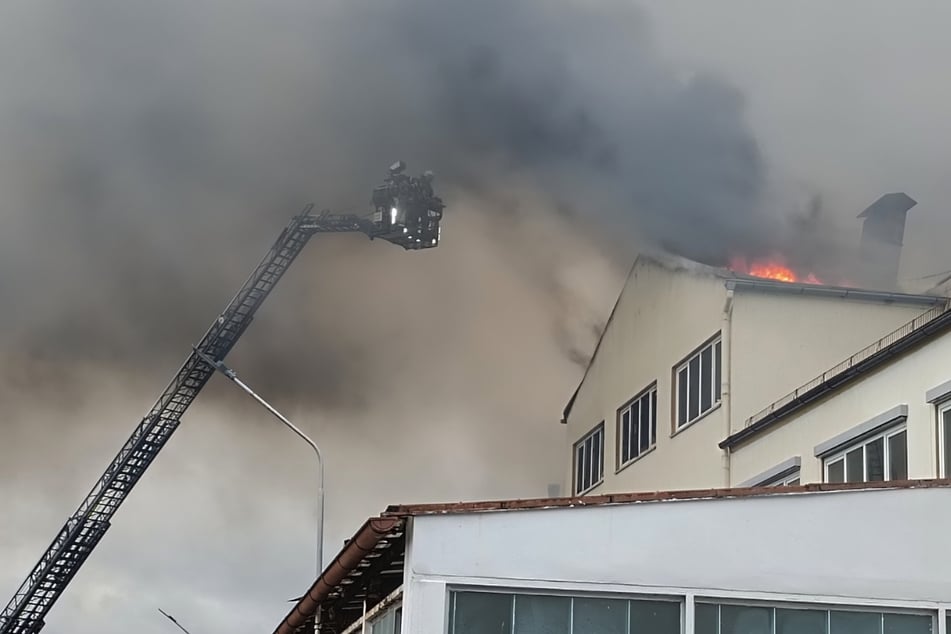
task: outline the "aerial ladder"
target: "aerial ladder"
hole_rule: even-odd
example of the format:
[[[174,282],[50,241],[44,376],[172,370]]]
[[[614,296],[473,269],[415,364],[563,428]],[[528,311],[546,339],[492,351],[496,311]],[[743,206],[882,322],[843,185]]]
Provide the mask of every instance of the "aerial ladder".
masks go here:
[[[414,178],[405,174],[405,164],[400,161],[391,166],[386,181],[372,191],[370,216],[315,213],[311,204],[292,219],[261,262],[225,309],[214,321],[148,413],[141,421],[75,513],[70,517],[0,615],[0,634],[36,634],[43,628],[46,616],[108,529],[113,516],[177,428],[183,415],[216,370],[212,362],[222,361],[250,324],[256,312],[309,240],[317,233],[361,232],[371,239],[382,239],[411,251],[438,247],[444,204],[433,192],[431,171]]]

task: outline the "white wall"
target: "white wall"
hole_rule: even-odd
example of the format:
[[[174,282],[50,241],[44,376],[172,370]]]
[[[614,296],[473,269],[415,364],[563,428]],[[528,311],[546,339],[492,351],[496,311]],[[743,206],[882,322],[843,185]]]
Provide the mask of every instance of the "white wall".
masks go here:
[[[734,431],[741,429],[748,418],[798,387],[929,309],[929,306],[850,300],[828,297],[796,296],[774,293],[753,292],[737,289],[735,296],[733,314],[732,358],[733,378],[732,423]]]
[[[732,458],[733,483],[743,482],[796,454],[802,456],[801,475],[803,483],[822,481],[821,461],[814,457],[814,447],[900,404],[908,404],[907,435],[910,479],[937,477],[937,428],[935,407],[926,402],[925,392],[930,389],[951,379],[951,332],[947,332],[874,372],[862,377],[811,406],[789,416],[780,424],[751,441],[735,448]]]
[[[828,601],[885,606],[925,607],[951,602],[951,554],[947,536],[951,518],[951,488],[932,488],[782,495],[736,499],[659,502],[578,508],[414,517],[404,583],[404,632],[445,633],[447,587],[458,585],[559,589],[580,592],[664,593],[806,601]]]
[[[710,439],[722,440],[724,428],[721,415],[713,413],[701,421],[708,433],[687,430],[672,439],[671,383],[673,366],[716,333],[721,327],[721,313],[726,294],[723,280],[715,277],[673,271],[650,260],[638,260],[622,293],[613,319],[606,332],[568,418],[567,431],[566,494],[572,493],[573,444],[600,421],[605,421],[605,482],[593,493],[701,486],[719,473],[719,452],[709,450]],[[658,385],[657,445],[655,450],[616,475],[616,410],[655,380]],[[674,451],[678,459],[691,462],[692,468],[669,470],[662,468]]]

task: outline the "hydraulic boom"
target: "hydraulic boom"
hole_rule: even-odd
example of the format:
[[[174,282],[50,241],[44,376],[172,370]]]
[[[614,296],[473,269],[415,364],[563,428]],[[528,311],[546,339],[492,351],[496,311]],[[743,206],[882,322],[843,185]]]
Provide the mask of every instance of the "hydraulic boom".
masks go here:
[[[261,262],[225,309],[214,321],[148,413],[141,421],[75,513],[70,517],[9,603],[0,613],[0,634],[36,634],[43,628],[46,615],[106,532],[113,516],[178,426],[182,416],[215,371],[201,356],[217,361],[223,360],[250,324],[255,313],[311,237],[317,233],[359,232],[414,250],[437,247],[443,202],[432,193],[430,172],[417,179],[403,175],[404,165],[400,162],[390,168],[390,177],[373,192],[373,214],[368,218],[352,215],[313,214],[311,205],[292,219]]]

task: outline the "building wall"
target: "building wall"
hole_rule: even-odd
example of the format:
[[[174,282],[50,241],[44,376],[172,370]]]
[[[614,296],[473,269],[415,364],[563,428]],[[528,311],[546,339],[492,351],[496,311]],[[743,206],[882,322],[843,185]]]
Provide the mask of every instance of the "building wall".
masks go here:
[[[734,449],[732,461],[733,483],[743,482],[794,456],[801,456],[801,477],[803,482],[821,482],[823,477],[821,460],[814,456],[814,447],[902,403],[908,406],[907,428],[909,478],[937,477],[937,430],[936,407],[926,401],[926,391],[951,379],[951,333],[947,331],[874,372],[859,378],[809,407],[787,417],[782,423],[760,436]]]
[[[671,438],[671,372],[674,365],[719,330],[726,291],[721,278],[672,271],[649,260],[641,260],[634,268],[575,401],[567,422],[567,441],[566,492],[572,492],[573,444],[603,419],[605,426],[604,484],[594,492],[660,488],[705,486],[719,470],[719,453],[709,451],[709,440],[722,440],[722,415],[715,411],[702,421],[708,427],[704,431]],[[657,443],[654,450],[616,475],[616,409],[656,380],[658,393]],[[675,451],[678,460],[693,462],[693,468],[670,470],[659,468]]]
[[[449,589],[467,587],[566,592],[578,594],[660,595],[903,607],[929,609],[951,606],[951,549],[947,548],[947,527],[951,521],[951,490],[943,488],[793,494],[735,499],[675,501],[578,508],[414,517],[405,571],[403,632],[446,632]],[[945,634],[943,621],[936,633]]]
[[[929,306],[850,300],[828,297],[792,296],[781,294],[736,290],[732,320],[733,431],[741,429],[748,418],[799,386],[803,384],[927,310]]]
[[[926,310],[925,306],[736,289],[729,322],[724,320],[728,294],[725,280],[709,273],[705,267],[679,269],[642,258],[634,267],[569,414],[566,432],[566,494],[574,493],[574,444],[603,420],[604,424],[604,475],[602,483],[588,492],[592,494],[633,491],[683,489],[725,486],[729,478],[718,443],[743,425],[749,416]],[[730,333],[723,338],[724,360],[730,359],[729,401],[674,434],[673,417],[673,367],[725,327]],[[617,409],[655,381],[657,386],[657,419],[656,446],[633,462],[619,469]]]

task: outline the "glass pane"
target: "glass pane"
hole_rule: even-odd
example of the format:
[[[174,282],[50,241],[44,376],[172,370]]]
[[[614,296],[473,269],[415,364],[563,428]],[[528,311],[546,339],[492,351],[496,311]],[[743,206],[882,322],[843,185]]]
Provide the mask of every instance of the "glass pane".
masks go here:
[[[401,634],[402,609],[401,607],[396,610],[395,617],[394,630],[394,634]]]
[[[630,602],[630,634],[681,634],[681,606],[680,602],[662,601],[635,601]]]
[[[701,387],[701,411],[704,412],[708,410],[712,407],[713,395],[713,352],[711,347],[707,347],[701,352],[700,361],[702,378]]]
[[[571,599],[567,597],[562,597],[531,595],[515,595],[515,621],[514,634],[570,634]]]
[[[603,436],[600,432],[594,434],[592,441],[592,452],[591,457],[592,465],[590,485],[593,485],[601,479],[601,475],[602,455],[601,455]]]
[[[391,611],[389,611],[371,623],[370,630],[371,634],[393,634],[394,630],[394,626],[395,614]]]
[[[796,477],[789,480],[786,483],[787,486],[799,486],[800,484],[800,478]]]
[[[719,606],[710,604],[705,604],[697,603],[695,606],[695,612],[694,616],[695,624],[695,634],[719,634]]]
[[[630,444],[631,442],[631,449],[630,454],[632,458],[636,457],[640,454],[639,441],[640,428],[642,424],[642,418],[640,412],[639,402],[635,402],[632,406],[632,426]]]
[[[627,634],[627,600],[584,598],[575,598],[573,608],[573,624],[572,631],[576,634]]]
[[[828,634],[828,612],[824,610],[782,609],[776,609],[776,634]]]
[[[650,397],[645,395],[640,401],[640,449],[638,453],[644,452],[650,445],[650,422],[651,418],[650,405]]]
[[[827,482],[832,483],[844,483],[844,458],[841,458],[833,462],[828,465],[827,478]]]
[[[584,489],[584,474],[585,472],[583,456],[583,444],[576,449],[575,462],[576,477],[575,492],[578,493]]]
[[[884,634],[931,634],[933,617],[926,615],[884,614]]]
[[[762,607],[738,606],[722,605],[720,619],[720,634],[772,634],[772,623],[773,609]]]
[[[864,482],[864,462],[863,458],[864,452],[864,447],[860,447],[848,452],[845,457],[846,465],[846,482]]]
[[[700,361],[699,356],[694,358],[689,362],[688,401],[688,411],[689,419],[692,420],[699,416],[699,398],[701,381],[700,372]]]
[[[652,445],[656,443],[656,434],[657,412],[657,392],[655,390],[651,392],[651,410],[652,414],[650,422],[651,442]]]
[[[906,432],[903,431],[888,438],[889,462],[889,479],[894,480],[904,480],[908,478],[907,459]]]
[[[943,424],[943,468],[942,477],[951,477],[951,408],[942,412]]]
[[[631,458],[630,449],[630,441],[631,437],[630,432],[630,409],[623,411],[621,422],[621,459],[622,463],[626,462]]]
[[[880,613],[853,612],[839,611],[832,611],[830,614],[830,634],[882,634],[882,619]]]
[[[721,342],[717,341],[715,348],[715,356],[714,360],[715,378],[714,377],[715,385],[715,401],[720,403],[721,397],[721,384],[722,380],[721,373]]]
[[[884,459],[884,451],[885,447],[884,438],[880,438],[871,442],[866,445],[867,481],[881,481],[885,479]]]
[[[453,603],[450,618],[450,633],[455,634],[497,634],[510,632],[513,596],[508,594],[468,592],[458,592],[453,595]]]
[[[678,371],[678,381],[677,385],[678,401],[678,427],[683,426],[687,421],[687,370],[686,367]]]

